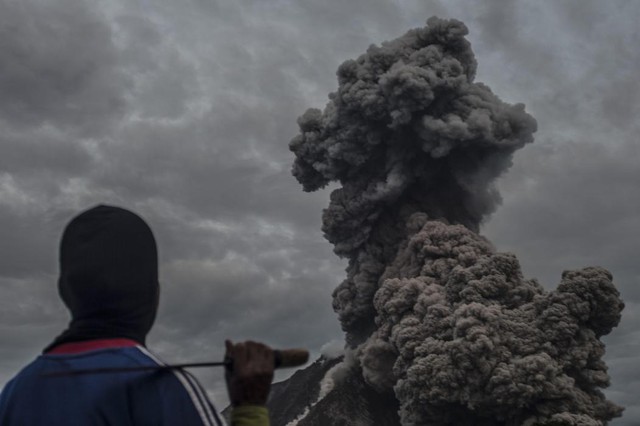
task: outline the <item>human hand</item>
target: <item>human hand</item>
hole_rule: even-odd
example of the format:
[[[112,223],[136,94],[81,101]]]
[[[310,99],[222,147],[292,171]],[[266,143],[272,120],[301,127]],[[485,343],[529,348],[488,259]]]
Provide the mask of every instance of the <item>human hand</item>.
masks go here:
[[[229,340],[225,340],[226,351],[225,358],[230,360],[231,364],[226,368],[225,377],[230,400],[233,406],[244,405],[266,405],[274,372],[274,353],[272,349],[264,344],[251,341],[234,344]]]

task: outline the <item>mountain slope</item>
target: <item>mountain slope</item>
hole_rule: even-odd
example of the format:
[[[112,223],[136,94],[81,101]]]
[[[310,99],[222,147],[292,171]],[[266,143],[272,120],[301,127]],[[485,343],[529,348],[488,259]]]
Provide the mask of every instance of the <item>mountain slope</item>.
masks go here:
[[[287,380],[274,384],[268,404],[273,426],[329,426],[400,426],[397,412],[399,407],[396,398],[391,394],[380,394],[367,385],[359,374],[350,371],[336,379],[333,387],[319,402],[320,385],[329,370],[341,361],[341,359],[328,360],[322,357],[310,366],[297,372]]]

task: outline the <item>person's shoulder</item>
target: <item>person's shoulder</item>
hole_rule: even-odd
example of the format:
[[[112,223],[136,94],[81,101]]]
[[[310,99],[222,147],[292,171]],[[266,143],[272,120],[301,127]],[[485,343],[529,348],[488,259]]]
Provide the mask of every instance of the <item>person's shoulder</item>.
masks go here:
[[[0,390],[0,401],[6,400],[15,390],[20,384],[33,378],[37,377],[41,374],[43,367],[43,361],[41,355],[24,367],[9,380]]]
[[[5,387],[5,389],[9,387],[10,384],[14,384],[24,378],[32,376],[41,374],[42,369],[43,369],[46,362],[41,355],[37,357],[37,358],[33,360],[16,373],[13,378],[9,381]]]

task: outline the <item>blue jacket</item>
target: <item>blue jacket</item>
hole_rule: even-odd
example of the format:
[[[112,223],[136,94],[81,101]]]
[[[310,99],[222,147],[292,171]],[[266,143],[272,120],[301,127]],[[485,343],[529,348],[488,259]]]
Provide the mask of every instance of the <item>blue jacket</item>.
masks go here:
[[[178,370],[91,374],[48,377],[48,373],[108,367],[131,367],[163,364],[142,346],[130,346],[101,349],[69,354],[45,354],[38,357],[7,384],[0,395],[0,426],[25,426],[46,425],[50,426],[135,425],[225,425],[224,421],[211,404],[202,388],[189,373]]]

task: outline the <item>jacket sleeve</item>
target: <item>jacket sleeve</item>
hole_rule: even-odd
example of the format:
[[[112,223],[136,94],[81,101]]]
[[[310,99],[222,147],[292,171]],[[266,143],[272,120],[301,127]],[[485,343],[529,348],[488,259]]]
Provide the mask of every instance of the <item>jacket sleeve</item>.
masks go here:
[[[231,426],[270,426],[270,423],[267,408],[263,406],[247,405],[233,407],[231,414]]]

